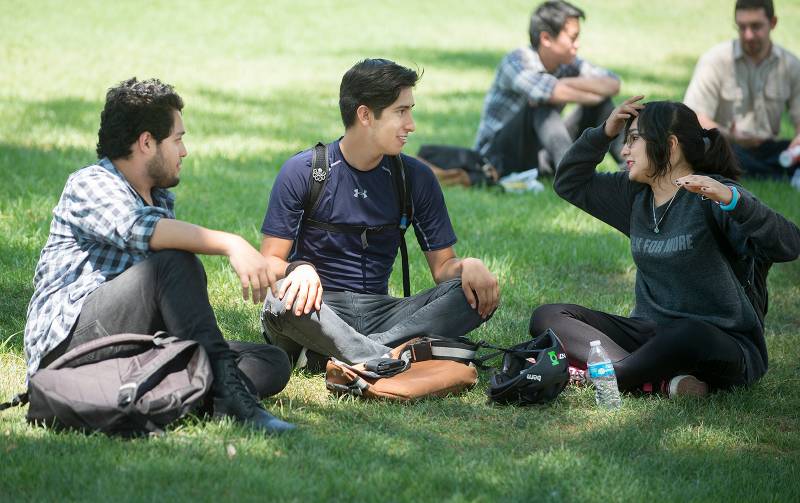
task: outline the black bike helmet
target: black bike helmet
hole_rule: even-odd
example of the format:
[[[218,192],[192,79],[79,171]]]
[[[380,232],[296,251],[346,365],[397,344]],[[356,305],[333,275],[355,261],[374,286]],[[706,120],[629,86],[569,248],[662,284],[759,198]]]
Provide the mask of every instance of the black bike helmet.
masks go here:
[[[489,399],[501,404],[513,404],[526,405],[546,403],[554,400],[567,384],[569,377],[567,358],[562,345],[555,333],[549,328],[535,339],[513,346],[505,351],[502,371],[492,376],[487,392]]]

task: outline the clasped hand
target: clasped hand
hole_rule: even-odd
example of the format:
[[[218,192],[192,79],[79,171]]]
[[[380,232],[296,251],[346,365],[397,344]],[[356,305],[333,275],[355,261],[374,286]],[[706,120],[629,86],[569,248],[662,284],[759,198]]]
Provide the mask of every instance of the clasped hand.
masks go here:
[[[288,275],[284,279],[279,290],[277,297],[283,301],[287,311],[291,311],[294,305],[293,313],[297,316],[304,314],[309,314],[313,309],[319,311],[321,308],[323,289],[318,275],[314,267],[305,264],[299,266]]]

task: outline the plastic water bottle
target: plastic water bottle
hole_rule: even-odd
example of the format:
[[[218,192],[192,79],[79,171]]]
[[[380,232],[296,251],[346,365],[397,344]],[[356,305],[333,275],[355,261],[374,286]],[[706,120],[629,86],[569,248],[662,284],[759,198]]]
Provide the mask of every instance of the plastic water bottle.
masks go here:
[[[598,406],[611,409],[615,409],[621,407],[621,399],[613,365],[604,350],[599,340],[595,340],[590,343],[591,348],[587,363],[590,378],[595,386],[596,400]]]
[[[800,145],[797,145],[784,151],[779,154],[779,162],[782,167],[788,168],[796,164],[800,163]]]

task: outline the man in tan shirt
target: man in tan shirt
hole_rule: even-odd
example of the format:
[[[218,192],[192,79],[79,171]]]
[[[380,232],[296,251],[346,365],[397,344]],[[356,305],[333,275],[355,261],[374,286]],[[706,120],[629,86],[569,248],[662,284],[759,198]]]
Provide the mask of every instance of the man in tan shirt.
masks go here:
[[[736,0],[735,21],[740,38],[715,46],[700,58],[683,101],[696,112],[702,126],[707,129],[718,128],[730,139],[743,170],[750,176],[778,178],[787,174],[778,162],[778,155],[789,147],[800,144],[800,59],[771,41],[770,34],[777,24],[772,0]],[[788,110],[795,132],[794,139],[788,140],[779,138],[781,118],[784,109]]]

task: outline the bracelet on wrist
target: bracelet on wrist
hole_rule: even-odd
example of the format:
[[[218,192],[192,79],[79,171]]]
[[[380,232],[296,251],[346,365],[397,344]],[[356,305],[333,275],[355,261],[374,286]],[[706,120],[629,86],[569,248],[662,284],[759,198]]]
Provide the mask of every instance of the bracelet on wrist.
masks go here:
[[[297,260],[289,263],[285,270],[284,277],[288,276],[292,272],[297,268],[302,265],[307,265],[311,266],[315,270],[316,270],[315,266],[310,262],[301,260]]]
[[[729,186],[732,193],[731,201],[727,204],[720,204],[719,206],[721,210],[726,211],[732,211],[736,206],[739,200],[740,196],[738,189],[734,186]]]

